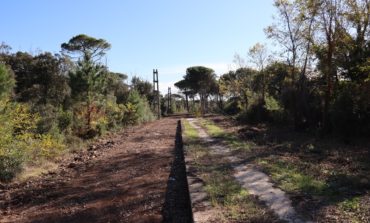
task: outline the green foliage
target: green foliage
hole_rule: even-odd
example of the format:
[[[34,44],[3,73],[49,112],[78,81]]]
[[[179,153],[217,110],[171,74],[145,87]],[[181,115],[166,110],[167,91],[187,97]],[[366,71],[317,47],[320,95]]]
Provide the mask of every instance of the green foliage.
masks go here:
[[[193,102],[190,107],[189,110],[190,113],[195,115],[197,117],[201,117],[202,115],[200,104],[197,102],[193,103],[195,102]]]
[[[132,90],[129,95],[127,104],[126,105],[126,111],[124,119],[124,123],[131,124],[138,124],[154,120],[155,118],[146,99],[141,96],[140,95],[138,91]]]
[[[73,130],[75,134],[83,138],[92,138],[101,134],[109,128],[115,127],[122,119],[118,113],[123,113],[123,109],[116,105],[116,98],[113,93],[124,91],[124,84],[119,82],[125,78],[125,75],[109,72],[107,68],[97,61],[110,48],[110,44],[102,39],[97,39],[84,35],[79,35],[70,39],[68,43],[62,43],[62,49],[72,55],[77,53],[81,56],[77,63],[76,69],[69,73],[69,82],[72,92],[72,97],[74,101],[73,109],[74,117],[74,123]]]
[[[267,109],[264,102],[260,101],[256,103],[252,105],[251,105],[249,109],[243,112],[238,116],[238,120],[242,121],[243,122],[247,122],[245,121],[252,123],[264,122],[269,121],[271,120],[271,116],[269,111]]]
[[[73,110],[74,111],[73,128],[74,134],[86,139],[92,138],[102,133],[102,131],[107,123],[107,119],[103,105],[98,102],[90,102],[92,103],[84,102],[80,102],[75,104]]]
[[[117,127],[122,125],[124,121],[125,114],[127,110],[125,105],[121,104],[118,104],[113,100],[112,99],[107,101],[105,111],[107,119],[107,129],[112,129],[117,128]]]
[[[215,82],[215,75],[213,70],[209,68],[200,66],[194,66],[196,67],[191,67],[187,68],[186,74],[184,78],[194,92],[201,93],[207,93],[209,94],[213,86],[212,86]]]
[[[0,100],[9,95],[15,85],[15,80],[11,71],[0,61]]]
[[[190,157],[188,165],[192,167],[197,174],[202,180],[205,185],[205,189],[213,206],[219,210],[218,215],[211,219],[214,221],[219,222],[275,222],[272,216],[259,206],[247,190],[243,189],[233,176],[232,167],[220,156],[212,154],[209,148],[208,148],[201,143],[199,141],[198,131],[191,126],[187,120],[183,121],[186,147],[186,154]],[[202,125],[206,126],[208,131],[218,136],[223,135],[223,130],[205,120],[202,120]]]
[[[128,85],[123,82],[127,79],[127,75],[119,73],[117,73],[109,72],[107,75],[106,86],[105,90],[104,95],[113,95],[116,99],[116,103],[120,104],[124,104],[127,100],[129,92],[129,90]]]
[[[148,81],[142,80],[141,78],[134,76],[131,81],[131,84],[132,88],[140,94],[140,96],[144,97],[150,102],[152,102],[154,98],[153,92],[153,88],[152,84]]]
[[[277,111],[281,109],[281,108],[278,101],[276,100],[272,97],[266,97],[265,102],[265,108],[269,111]]]
[[[197,93],[200,98],[200,108],[202,114],[206,113],[208,109],[208,97],[211,95],[217,94],[218,90],[218,86],[216,80],[216,76],[213,70],[209,68],[201,66],[188,67],[186,73],[183,80],[174,84],[181,90],[186,94],[186,99],[190,94],[193,98]]]
[[[47,104],[51,104],[56,107],[63,103],[70,95],[70,89],[68,85],[67,78],[63,75],[63,71],[62,66],[64,62],[65,58],[59,55],[53,55],[50,53],[44,53],[33,57],[32,66],[32,71],[29,75],[31,80],[34,79],[32,84],[38,86],[37,91],[35,96],[38,98],[38,103]]]
[[[50,53],[44,53],[34,56],[30,55],[29,53],[17,52],[16,54],[6,55],[4,58],[5,63],[9,65],[14,72],[16,79],[15,93],[16,95],[17,101],[23,102],[27,102],[35,104],[45,104],[49,103],[55,106],[57,106],[64,102],[69,97],[70,91],[66,78],[64,75],[64,67],[67,67],[65,58],[59,55],[53,55]]]
[[[14,177],[15,173],[21,170],[21,165],[23,161],[23,157],[21,152],[20,141],[17,141],[13,135],[13,128],[12,124],[11,115],[7,107],[8,102],[4,101],[0,101],[1,105],[0,121],[2,124],[0,127],[0,181],[7,181]]]
[[[37,123],[40,119],[39,114],[31,114],[29,105],[2,101],[1,105],[0,120],[2,124],[0,127],[0,166],[2,167],[0,170],[0,181],[9,181],[14,177],[16,173],[20,171],[24,162],[34,162],[41,159],[49,159],[55,157],[58,153],[64,149],[63,138],[59,138],[59,134],[48,133],[44,134],[39,134],[36,132],[37,128]]]
[[[176,101],[172,98],[171,100],[170,107],[168,109],[168,114],[172,114],[176,113],[177,109],[176,105]]]
[[[229,177],[229,173],[218,171],[216,171],[211,174],[212,178],[208,179],[208,183],[206,187],[205,188],[207,192],[210,196],[212,202],[215,207],[218,204],[226,205],[230,205],[236,198],[236,196],[248,196],[248,192],[241,187],[237,182]]]
[[[352,197],[352,198],[342,201],[339,205],[342,210],[352,212],[356,211],[360,209],[360,197]]]
[[[255,99],[252,98],[257,96],[253,89],[256,89],[255,83],[254,79],[258,76],[258,72],[256,70],[249,68],[240,68],[235,71],[231,71],[221,76],[219,82],[220,93],[223,95],[228,97],[229,99],[225,107],[225,111],[229,114],[235,114],[242,111],[247,109],[251,102]]]
[[[73,119],[73,113],[70,111],[59,111],[57,119],[58,123],[58,127],[61,132],[69,133],[72,125]]]
[[[12,153],[14,154],[0,155],[0,181],[4,181],[5,182],[9,181],[15,177],[16,173],[20,172],[22,163],[23,162],[22,157],[20,154],[18,154]]]
[[[184,134],[186,138],[186,141],[189,142],[193,141],[198,139],[199,137],[197,130],[192,126],[190,124],[187,120],[183,119],[185,120],[182,120],[182,121],[184,128]]]
[[[207,120],[203,119],[202,119],[200,123],[202,127],[203,127],[207,130],[208,134],[212,136],[213,137],[221,137],[225,135],[225,134],[224,130],[219,127],[215,125],[211,122]]]
[[[43,134],[49,132],[53,127],[58,125],[58,111],[59,109],[50,104],[46,104],[44,105],[40,104],[32,109],[33,110],[32,112],[40,115],[40,118],[37,123],[37,133]]]
[[[72,37],[68,42],[61,44],[61,48],[66,52],[70,54],[79,54],[84,60],[89,61],[93,59],[96,59],[96,57],[102,57],[108,49],[110,49],[111,45],[103,39],[97,39],[93,37],[88,36],[84,34],[79,34],[79,35]]]
[[[72,96],[75,100],[80,101],[92,101],[97,100],[99,96],[103,95],[107,86],[107,71],[105,67],[99,64],[95,64],[91,61],[87,61],[83,60],[85,61],[80,61],[76,64],[78,65],[75,71],[69,73],[69,84],[71,87],[72,92]]]
[[[362,135],[369,136],[370,128],[370,101],[369,97],[370,91],[370,82],[367,82],[362,85],[359,85],[348,82],[349,83],[345,82],[340,85],[340,87],[335,96],[333,104],[331,107],[332,121],[335,132],[343,136],[348,137],[358,135]]]
[[[208,120],[204,119],[202,119],[200,124],[203,127],[207,130],[207,133],[213,137],[221,139],[225,142],[226,142],[229,147],[233,150],[241,150],[248,151],[252,148],[251,147],[250,143],[245,142],[239,139],[238,138],[238,137],[233,134],[228,133],[214,123]]]
[[[136,115],[137,119],[136,122],[138,123],[142,123],[151,121],[155,119],[155,118],[151,110],[148,102],[147,99],[141,97],[137,97],[140,96],[134,91],[133,90],[130,94],[128,101],[129,103],[131,102],[136,108]]]
[[[226,103],[224,107],[224,112],[227,114],[231,115],[235,115],[243,111],[243,107],[239,99],[240,98],[232,97]]]
[[[190,80],[184,79],[182,80],[181,80],[175,83],[174,85],[178,88],[185,94],[187,95],[194,94],[193,90],[192,92],[192,87],[190,82],[188,81]]]
[[[73,108],[75,116],[75,124],[74,131],[84,138],[91,138],[102,133],[105,128],[107,121],[105,110],[106,105],[104,100],[107,100],[104,94],[107,87],[107,72],[105,68],[98,64],[95,64],[91,61],[79,61],[76,72],[70,72],[70,83],[72,90],[72,96],[75,100]]]
[[[187,112],[190,112],[189,101],[189,97],[193,97],[192,98],[195,96],[196,92],[193,91],[189,82],[185,79],[179,81],[174,84],[181,92],[181,93],[185,95],[185,99],[186,107]]]
[[[37,146],[38,150],[36,154],[34,154],[35,161],[36,159],[37,161],[39,157],[48,158],[53,158],[60,154],[65,148],[63,137],[62,136],[58,134],[59,138],[54,135],[49,133],[47,134],[40,135],[36,138],[37,140]]]
[[[229,114],[239,114],[239,120],[256,122],[265,121],[277,121],[282,124],[294,124],[295,130],[299,131],[313,129],[325,134],[338,133],[343,136],[368,135],[369,130],[369,70],[370,42],[368,33],[370,9],[368,1],[301,1],[291,0],[283,1],[277,0],[273,2],[277,10],[276,19],[273,24],[265,29],[266,34],[282,49],[279,53],[280,60],[270,61],[265,46],[258,43],[249,49],[250,60],[258,71],[252,72],[252,68],[245,68],[244,60],[237,56],[235,61],[241,68],[223,75],[219,78],[219,92],[226,100],[224,111]],[[184,83],[179,83],[180,88]]]
[[[329,188],[327,184],[323,181],[317,180],[310,175],[306,175],[298,170],[294,167],[289,165],[287,162],[281,161],[270,162],[262,160],[259,160],[259,164],[264,167],[266,171],[270,174],[273,180],[277,181],[279,186],[285,191],[290,192],[298,191],[315,195],[324,195],[329,192]]]
[[[106,131],[122,127],[126,124],[135,124],[153,120],[154,117],[149,107],[148,100],[151,100],[152,89],[150,83],[137,78],[134,88],[140,91],[141,95],[134,90],[130,92],[128,85],[123,82],[128,78],[125,74],[111,72],[101,63],[100,59],[111,46],[104,39],[97,39],[81,34],[72,38],[67,42],[62,44],[63,55],[54,55],[48,52],[35,55],[23,52],[10,53],[10,48],[2,44],[0,48],[0,146],[0,181],[9,181],[21,170],[23,165],[41,165],[42,160],[53,159],[68,148],[72,151],[79,150],[84,144],[84,139],[89,139],[102,134]]]

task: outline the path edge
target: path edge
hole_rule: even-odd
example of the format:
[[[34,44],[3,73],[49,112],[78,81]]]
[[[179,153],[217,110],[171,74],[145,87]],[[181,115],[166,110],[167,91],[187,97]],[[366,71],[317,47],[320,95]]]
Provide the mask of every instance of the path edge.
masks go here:
[[[192,218],[194,223],[208,223],[213,218],[216,213],[214,207],[213,207],[208,194],[204,189],[205,185],[203,180],[199,177],[197,175],[194,171],[195,169],[193,165],[193,159],[187,154],[186,147],[186,136],[184,135],[184,131],[182,131],[182,137],[181,139],[185,138],[185,146],[183,142],[183,150],[185,161],[186,173],[188,186],[189,196],[192,213]],[[181,130],[186,129],[181,121]]]
[[[186,180],[187,193],[188,199],[190,202],[190,210],[191,223],[194,223],[194,216],[193,203],[191,197],[191,192],[189,184],[189,176],[188,172],[189,168],[187,162],[186,163],[186,158],[184,148],[183,135],[183,131],[184,127],[181,119],[179,119],[177,123],[175,146],[181,151],[181,155],[180,159],[184,161],[185,166]]]

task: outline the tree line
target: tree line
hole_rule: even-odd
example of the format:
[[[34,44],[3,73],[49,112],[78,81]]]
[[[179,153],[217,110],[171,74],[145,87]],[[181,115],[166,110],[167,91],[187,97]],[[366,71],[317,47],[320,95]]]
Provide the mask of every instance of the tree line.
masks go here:
[[[216,100],[217,109],[221,107],[222,111],[236,116],[242,121],[267,121],[276,123],[291,124],[297,131],[314,130],[323,135],[336,133],[347,137],[363,135],[369,136],[370,130],[370,32],[369,28],[370,10],[369,0],[275,0],[274,5],[277,12],[274,16],[274,23],[265,28],[266,35],[274,43],[276,50],[270,51],[265,44],[257,43],[249,49],[247,60],[236,54],[234,60],[238,68],[222,75],[218,79],[212,69],[201,67],[190,67],[183,79],[175,84],[186,97],[196,95],[200,98],[201,110],[205,110],[208,97]]]
[[[101,61],[111,46],[107,41],[81,34],[73,37],[68,41],[61,44],[61,54],[53,54],[45,51],[35,55],[25,52],[12,52],[11,47],[3,43],[0,48],[0,181],[9,181],[20,171],[24,165],[36,165],[44,160],[51,159],[76,147],[85,141],[122,126],[136,124],[154,119],[149,103],[152,98],[152,88],[150,83],[137,77],[132,78],[131,86],[125,83],[127,75],[113,72]]]

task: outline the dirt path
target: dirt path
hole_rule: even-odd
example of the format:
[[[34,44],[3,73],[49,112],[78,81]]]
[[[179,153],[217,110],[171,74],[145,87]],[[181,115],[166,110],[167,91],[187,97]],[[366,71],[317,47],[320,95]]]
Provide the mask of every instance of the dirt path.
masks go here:
[[[292,206],[291,201],[285,193],[285,192],[275,187],[271,182],[271,179],[267,175],[253,167],[253,165],[243,163],[243,160],[235,156],[231,155],[229,148],[224,145],[216,145],[211,145],[209,149],[215,154],[221,155],[227,159],[234,170],[234,176],[241,186],[248,190],[252,194],[257,196],[259,200],[263,201],[266,205],[269,208],[282,220],[293,223],[301,223],[305,222],[296,214],[296,212]],[[197,130],[199,137],[204,141],[209,143],[216,141],[211,137],[207,133],[199,124],[197,119],[187,119],[192,127]],[[207,217],[205,220],[203,212],[194,212],[194,218],[195,222],[207,222]]]
[[[183,180],[185,176],[177,176],[183,166],[178,164],[172,165],[175,151],[175,142],[177,118],[166,118],[161,120],[118,133],[90,148],[88,152],[79,154],[69,160],[56,171],[37,179],[25,183],[9,185],[5,188],[0,188],[0,222],[113,222],[155,222],[170,221],[172,213],[176,213],[180,222],[190,222],[189,212],[190,208],[186,199],[186,185]],[[178,207],[170,208],[172,201],[177,199]]]

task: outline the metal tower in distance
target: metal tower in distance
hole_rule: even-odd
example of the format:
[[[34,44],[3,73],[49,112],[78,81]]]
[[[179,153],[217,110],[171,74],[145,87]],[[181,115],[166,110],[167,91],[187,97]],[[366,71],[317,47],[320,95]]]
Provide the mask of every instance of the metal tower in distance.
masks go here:
[[[171,96],[172,98],[171,91],[171,87],[168,87],[168,91],[167,98],[168,96],[167,101],[167,113],[171,110],[172,104]]]
[[[153,105],[155,111],[156,109],[158,119],[162,118],[161,117],[160,102],[159,79],[158,78],[158,71],[157,69],[153,69],[153,92],[154,96]]]

